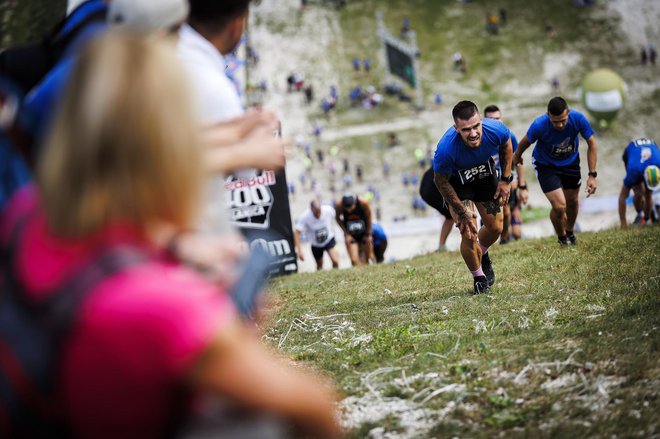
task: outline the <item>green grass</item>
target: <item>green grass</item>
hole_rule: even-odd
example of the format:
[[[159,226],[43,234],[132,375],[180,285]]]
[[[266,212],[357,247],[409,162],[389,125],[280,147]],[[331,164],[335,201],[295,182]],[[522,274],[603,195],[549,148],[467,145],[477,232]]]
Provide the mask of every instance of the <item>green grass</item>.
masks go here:
[[[380,2],[362,1],[350,2],[339,14],[343,38],[343,59],[333,54],[337,71],[341,72],[340,90],[347,90],[356,85],[379,85],[384,79],[378,55],[382,49],[376,35],[375,9],[383,11],[387,29],[397,36],[404,16],[410,18],[412,28],[416,33],[421,56],[421,84],[427,98],[439,91],[446,93],[446,82],[455,81],[468,85],[473,91],[471,100],[505,103],[509,98],[500,92],[499,85],[515,77],[521,84],[534,84],[543,73],[543,61],[546,54],[569,52],[580,54],[583,62],[570,66],[568,78],[562,78],[562,88],[572,89],[578,86],[585,72],[604,65],[614,68],[623,68],[637,61],[637,53],[624,44],[617,17],[605,12],[605,4],[579,10],[562,0],[535,1],[532,7],[527,0],[503,0],[495,4],[484,2],[458,3],[454,0],[389,0]],[[486,12],[496,12],[503,6],[508,12],[507,25],[500,28],[499,35],[488,35],[485,30]],[[354,77],[350,63],[351,58],[369,56],[375,64],[370,77]],[[454,70],[451,55],[460,50],[467,62],[467,75]],[[557,36],[551,39],[545,35],[545,23],[553,24]],[[396,103],[396,110],[414,113],[411,106]],[[526,103],[540,108],[544,106],[545,100]],[[340,105],[338,115],[348,107]]]
[[[548,207],[526,207],[521,210],[522,217],[522,221],[525,223],[537,220],[549,218],[550,210],[552,210]]]
[[[64,15],[66,8],[66,1],[62,0],[1,0],[0,5],[0,48],[8,46],[40,42]]]
[[[272,284],[279,306],[265,337],[293,357],[333,377],[346,397],[354,398],[355,405],[346,400],[342,407],[353,437],[365,437],[372,428],[379,427],[414,437],[491,437],[499,433],[515,437],[625,437],[658,435],[660,387],[660,368],[657,360],[660,349],[660,265],[660,226],[641,229],[580,234],[578,246],[562,249],[551,239],[518,242],[494,249],[492,257],[498,280],[490,295],[472,296],[470,277],[458,253],[433,254],[391,264],[279,278]],[[376,409],[376,414],[362,422],[350,421],[355,406]],[[410,414],[423,411],[423,427],[410,427]]]

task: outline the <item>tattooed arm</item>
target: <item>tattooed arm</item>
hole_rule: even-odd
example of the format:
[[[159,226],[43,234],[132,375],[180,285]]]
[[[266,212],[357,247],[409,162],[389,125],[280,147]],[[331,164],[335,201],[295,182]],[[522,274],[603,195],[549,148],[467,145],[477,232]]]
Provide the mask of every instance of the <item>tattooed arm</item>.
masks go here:
[[[450,208],[452,216],[456,216],[454,220],[461,233],[466,235],[467,239],[476,239],[477,233],[478,232],[473,220],[476,216],[473,212],[466,207],[459,198],[456,192],[449,182],[451,175],[434,173],[434,182],[438,190],[441,194]]]

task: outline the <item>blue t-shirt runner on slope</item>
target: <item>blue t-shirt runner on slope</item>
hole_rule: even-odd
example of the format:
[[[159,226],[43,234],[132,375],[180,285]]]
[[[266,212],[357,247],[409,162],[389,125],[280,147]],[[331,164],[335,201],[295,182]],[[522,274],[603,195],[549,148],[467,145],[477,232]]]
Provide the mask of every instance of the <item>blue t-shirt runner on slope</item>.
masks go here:
[[[496,242],[502,231],[503,212],[502,205],[507,203],[510,191],[512,146],[510,130],[501,122],[490,119],[482,119],[475,104],[469,101],[461,101],[455,105],[452,111],[454,126],[447,130],[438,143],[433,162],[434,182],[462,235],[461,252],[467,267],[473,276],[474,294],[480,294],[488,292],[495,281],[495,276],[488,252],[489,247]],[[498,173],[492,155],[499,155],[502,164],[501,175],[498,182]],[[472,206],[476,207],[482,219],[483,226],[477,230],[476,215]]]
[[[585,190],[587,197],[595,193],[597,186],[596,179],[597,149],[594,133],[589,123],[582,114],[569,108],[567,102],[561,97],[554,97],[549,101],[546,114],[537,118],[531,125],[527,133],[520,141],[514,156],[514,164],[522,164],[522,155],[530,145],[536,143],[533,153],[533,164],[542,190],[551,204],[552,208],[550,218],[558,238],[559,246],[576,245],[576,238],[574,232],[579,206],[579,189],[582,182],[578,147],[579,143],[578,133],[587,141],[588,149],[587,153],[589,176]]]

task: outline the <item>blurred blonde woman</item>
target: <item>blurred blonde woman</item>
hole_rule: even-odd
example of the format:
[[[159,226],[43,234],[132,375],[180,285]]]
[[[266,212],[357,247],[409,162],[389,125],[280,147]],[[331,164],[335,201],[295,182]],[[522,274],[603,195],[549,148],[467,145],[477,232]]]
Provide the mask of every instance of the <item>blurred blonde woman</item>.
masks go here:
[[[174,427],[188,415],[194,397],[201,394],[218,395],[245,406],[291,419],[306,432],[319,437],[335,437],[339,434],[333,410],[334,396],[320,380],[272,356],[242,324],[228,296],[194,272],[178,264],[162,246],[172,230],[184,230],[194,224],[204,172],[202,153],[185,80],[171,47],[162,42],[112,34],[89,45],[81,55],[63,99],[38,171],[38,185],[19,192],[9,204],[0,229],[4,246],[18,230],[13,258],[15,271],[29,301],[43,301],[104,250],[121,246],[138,250],[147,260],[120,270],[94,285],[78,310],[74,327],[65,339],[57,379],[57,402],[74,437],[113,438],[156,438],[175,433]]]

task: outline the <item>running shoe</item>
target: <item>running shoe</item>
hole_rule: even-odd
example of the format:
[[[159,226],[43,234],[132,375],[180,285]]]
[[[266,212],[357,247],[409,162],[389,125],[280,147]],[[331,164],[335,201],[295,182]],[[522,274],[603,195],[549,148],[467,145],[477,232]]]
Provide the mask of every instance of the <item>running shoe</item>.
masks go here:
[[[474,277],[474,295],[483,294],[489,292],[489,288],[488,279],[484,276],[478,276]]]
[[[568,243],[572,245],[576,245],[576,237],[574,233],[567,233],[567,237]]]
[[[644,213],[645,212],[641,211],[639,212],[638,212],[636,217],[634,221],[633,220],[633,225],[640,226],[640,225],[644,225],[646,221],[645,220]]]
[[[561,247],[565,247],[568,245],[568,241],[566,236],[562,236],[564,237],[558,237],[558,242],[560,246]]]
[[[482,255],[481,262],[482,268],[485,275],[488,281],[489,286],[494,285],[495,281],[495,276],[494,272],[488,252],[487,252]]]

